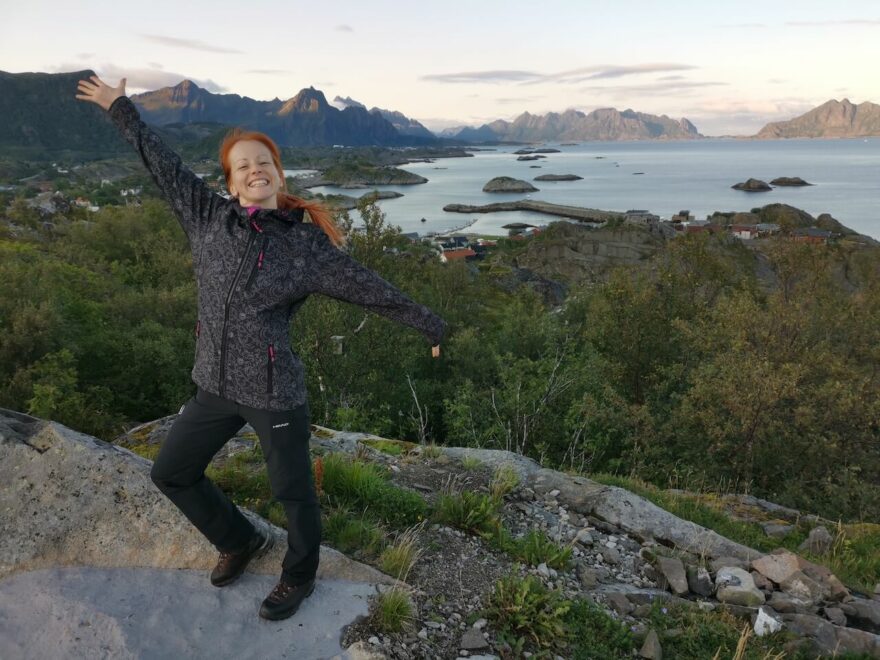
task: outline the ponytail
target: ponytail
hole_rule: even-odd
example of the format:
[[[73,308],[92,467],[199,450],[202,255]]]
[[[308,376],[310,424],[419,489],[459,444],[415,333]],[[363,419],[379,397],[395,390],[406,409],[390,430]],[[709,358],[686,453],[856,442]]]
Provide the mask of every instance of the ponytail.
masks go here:
[[[333,244],[338,247],[346,241],[344,235],[335,222],[331,213],[324,205],[316,201],[308,201],[285,192],[278,192],[277,201],[278,208],[284,210],[303,209],[307,211],[311,220],[327,234]]]

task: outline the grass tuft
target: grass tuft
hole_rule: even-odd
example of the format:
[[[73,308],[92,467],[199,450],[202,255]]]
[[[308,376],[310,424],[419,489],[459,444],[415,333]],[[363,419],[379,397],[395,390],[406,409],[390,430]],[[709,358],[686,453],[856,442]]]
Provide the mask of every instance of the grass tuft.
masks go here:
[[[379,567],[385,573],[405,582],[408,575],[421,553],[421,549],[417,546],[417,535],[424,525],[417,525],[409,528],[400,533],[392,544],[388,545],[379,557]]]
[[[393,588],[379,594],[375,599],[373,605],[373,611],[371,616],[374,628],[379,632],[388,633],[394,633],[411,628],[415,619],[414,612],[414,607],[408,593],[399,588]]]

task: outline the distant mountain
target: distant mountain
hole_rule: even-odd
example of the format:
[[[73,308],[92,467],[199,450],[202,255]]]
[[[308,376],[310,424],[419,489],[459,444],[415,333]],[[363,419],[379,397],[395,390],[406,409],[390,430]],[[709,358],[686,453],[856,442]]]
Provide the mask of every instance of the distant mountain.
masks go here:
[[[703,137],[688,119],[674,120],[664,115],[659,116],[627,110],[621,112],[613,108],[592,110],[589,114],[574,110],[543,115],[535,115],[525,112],[511,122],[498,120],[477,128],[465,128],[456,132],[444,131],[443,136],[475,142],[498,141],[527,142],[598,140],[679,139],[693,139]]]
[[[753,137],[761,139],[792,138],[836,138],[880,136],[880,105],[868,102],[853,104],[846,98],[841,101],[831,100],[792,120],[769,123]]]
[[[186,79],[178,85],[131,96],[146,122],[160,128],[170,124],[177,128],[173,132],[182,139],[189,139],[191,131],[180,131],[178,127],[195,124],[205,125],[198,132],[213,135],[229,126],[240,126],[265,132],[283,146],[349,145],[353,146],[368,145],[397,146],[436,144],[441,141],[431,134],[408,130],[403,134],[378,111],[371,112],[362,107],[350,107],[340,110],[330,105],[320,90],[309,88],[286,100],[260,101],[234,94],[214,94]],[[0,72],[0,145],[6,156],[40,158],[65,153],[89,157],[129,152],[130,148],[120,137],[104,112],[94,105],[75,99],[78,80],[94,75],[92,70],[57,74]],[[394,118],[403,125],[411,120]]]
[[[382,109],[377,107],[374,107],[369,111],[382,117],[392,124],[401,135],[407,135],[431,139],[436,139],[435,135],[417,120],[411,119],[399,112]],[[344,97],[336,96],[331,104],[338,109],[344,109],[349,107],[353,107],[366,109],[365,105],[349,97]]]
[[[219,122],[231,125],[237,125],[265,132],[283,146],[309,146],[339,144],[355,146],[366,145],[379,145],[392,146],[416,143],[437,142],[433,135],[423,137],[400,134],[392,124],[379,114],[367,111],[361,104],[349,103],[341,110],[328,103],[323,92],[312,87],[302,90],[289,100],[258,101],[232,94],[212,94],[188,80],[175,86],[132,96],[147,122],[155,124],[190,122]]]
[[[130,147],[123,141],[102,110],[93,104],[76,100],[77,81],[94,74],[90,71],[57,74],[39,73],[9,73],[0,71],[0,146],[5,155],[19,155],[30,158],[46,156],[52,153],[70,152],[106,155],[129,151]]]

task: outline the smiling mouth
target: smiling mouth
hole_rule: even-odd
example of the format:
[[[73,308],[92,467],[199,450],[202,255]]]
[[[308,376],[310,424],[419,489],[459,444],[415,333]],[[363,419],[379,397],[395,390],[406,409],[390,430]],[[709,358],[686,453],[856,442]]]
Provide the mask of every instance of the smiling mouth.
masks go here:
[[[269,181],[265,179],[258,179],[248,184],[248,188],[264,187],[269,185]]]

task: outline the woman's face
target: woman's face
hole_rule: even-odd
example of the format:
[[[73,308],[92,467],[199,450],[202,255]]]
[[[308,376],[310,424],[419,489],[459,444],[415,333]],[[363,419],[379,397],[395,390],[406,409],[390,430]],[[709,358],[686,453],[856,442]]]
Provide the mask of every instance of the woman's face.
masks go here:
[[[231,168],[229,191],[232,196],[237,198],[242,206],[259,206],[263,208],[277,208],[277,194],[281,187],[280,177],[273,162],[271,153],[265,145],[256,140],[241,140],[234,145],[229,153],[229,161]]]

